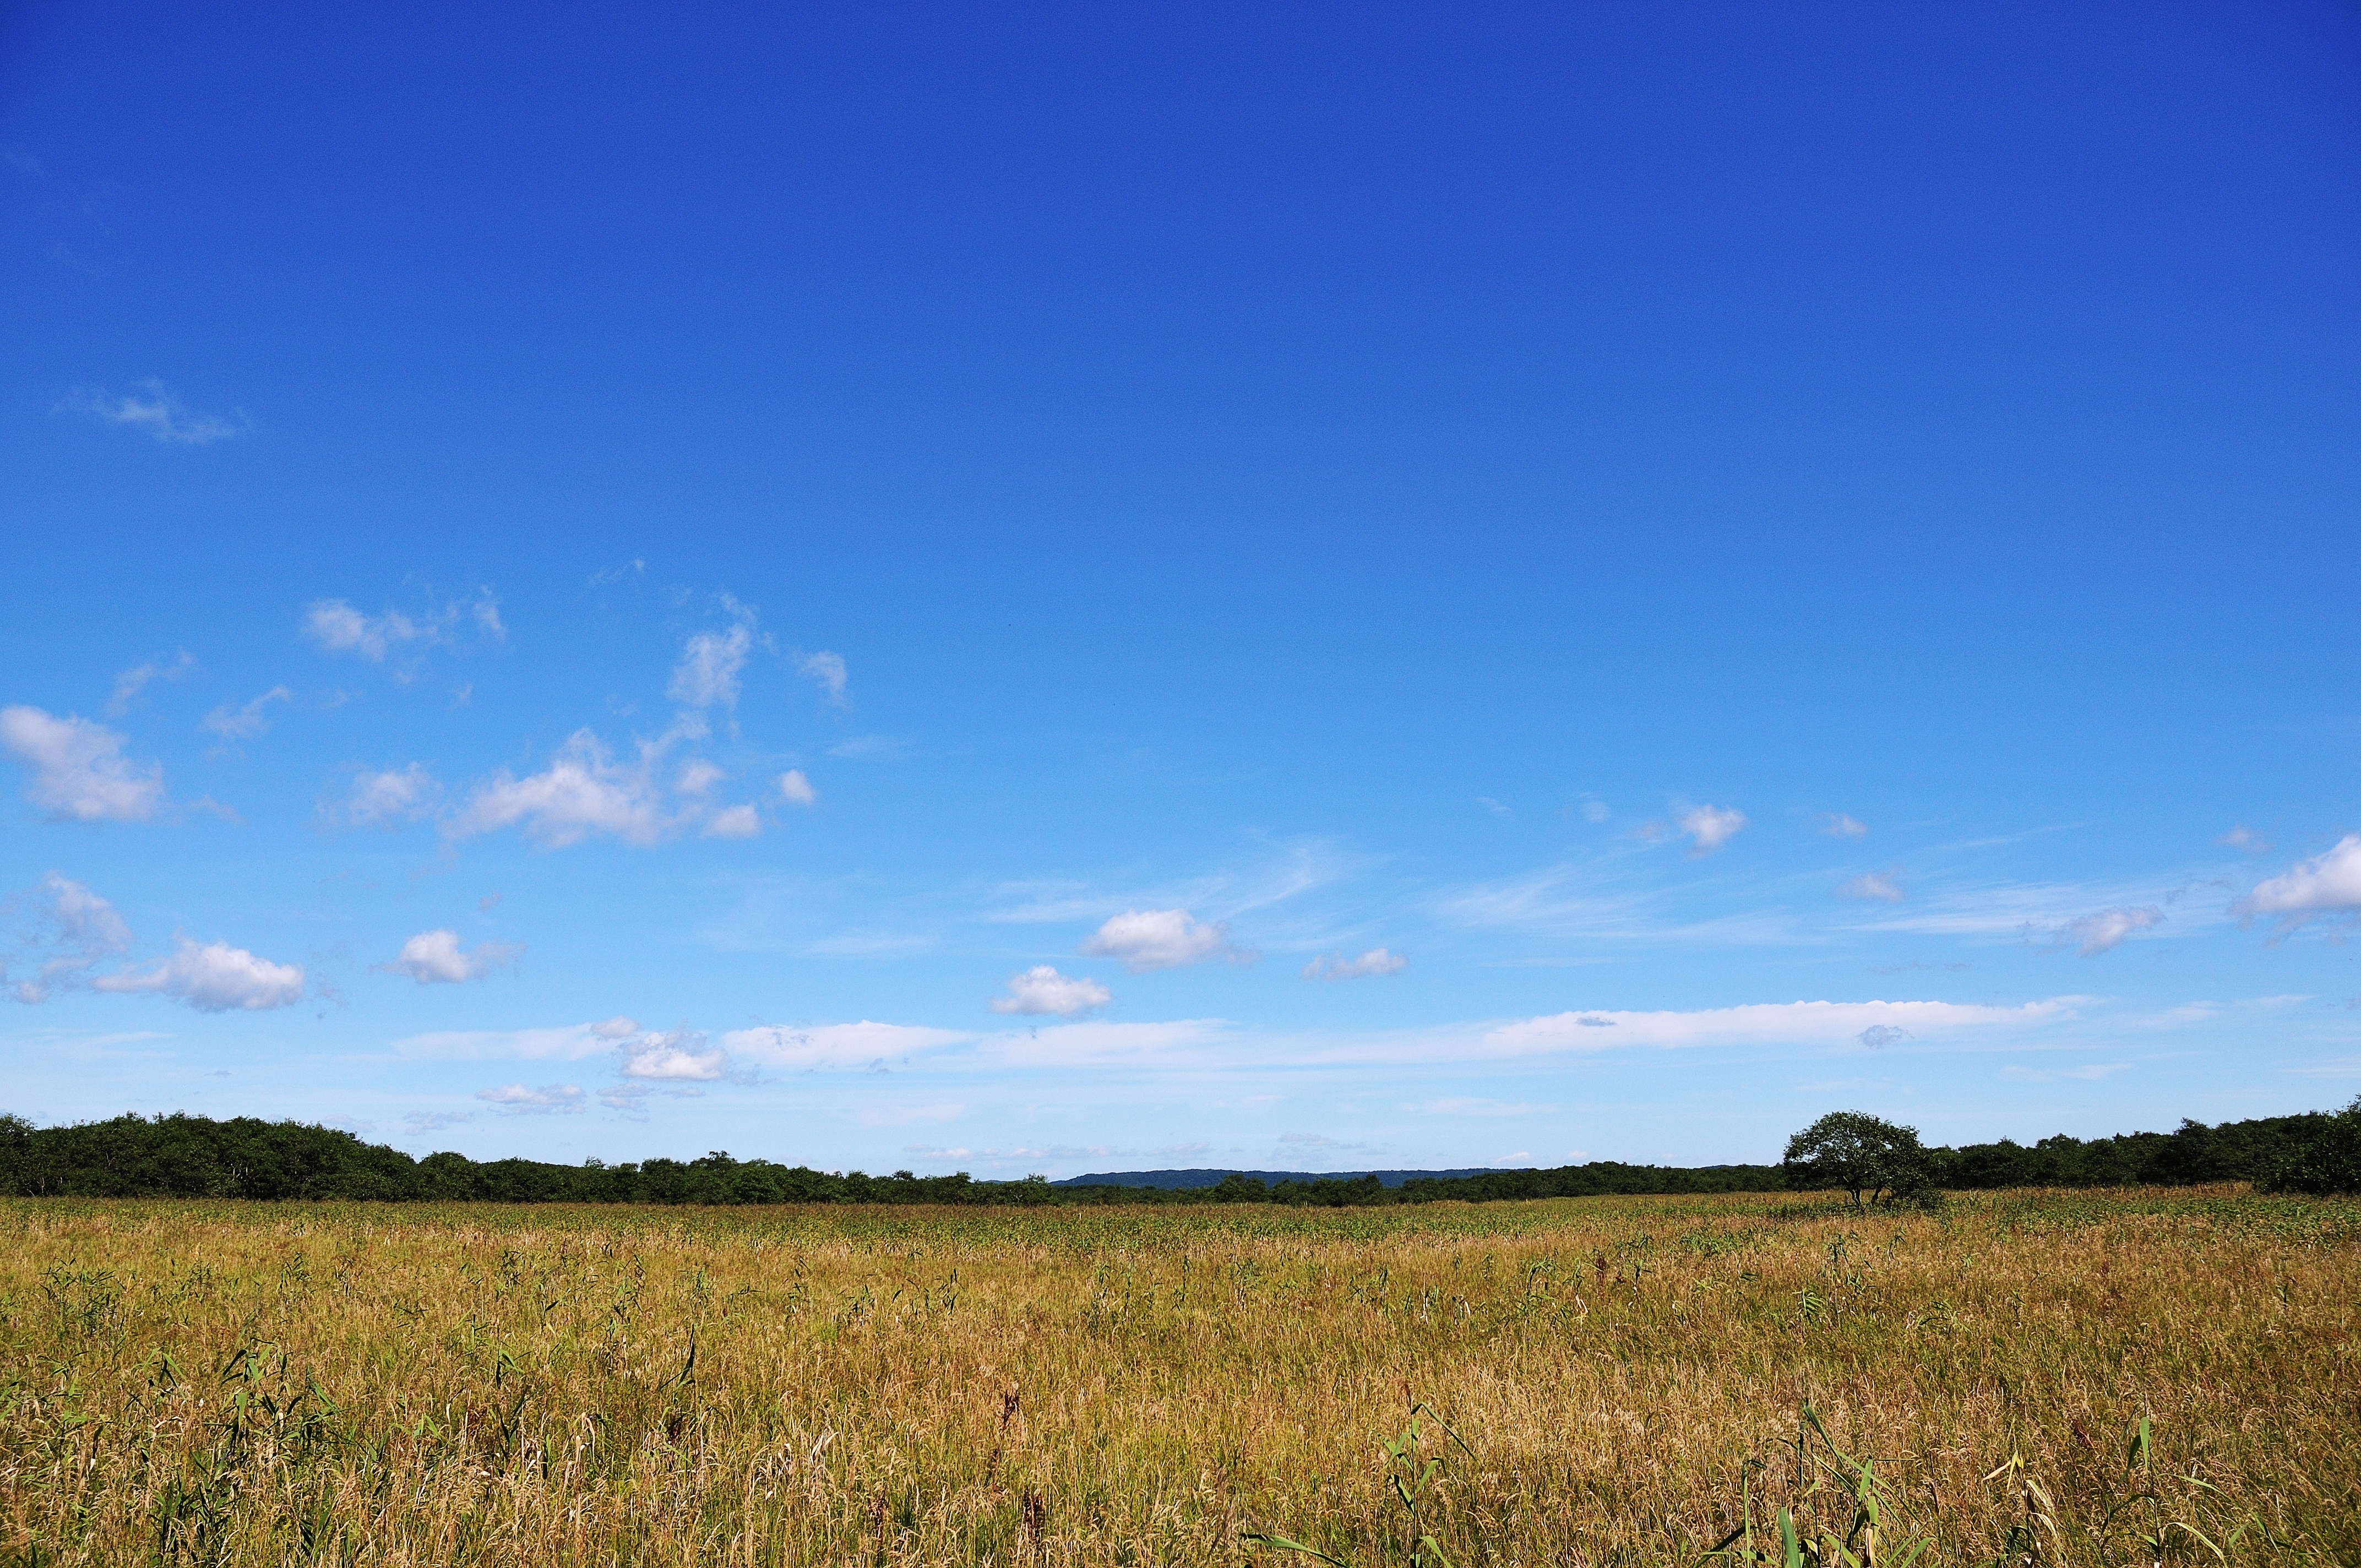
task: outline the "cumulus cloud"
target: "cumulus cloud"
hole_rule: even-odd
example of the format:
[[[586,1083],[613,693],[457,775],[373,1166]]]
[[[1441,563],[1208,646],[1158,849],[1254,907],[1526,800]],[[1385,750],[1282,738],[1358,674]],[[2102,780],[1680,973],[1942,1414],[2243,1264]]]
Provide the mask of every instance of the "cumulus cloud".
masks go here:
[[[724,770],[708,761],[697,759],[685,763],[676,775],[675,787],[682,795],[701,795],[726,776]]]
[[[519,1083],[477,1091],[476,1098],[493,1105],[504,1114],[577,1113],[585,1109],[584,1092],[579,1087],[567,1084],[555,1084],[532,1088]]]
[[[746,839],[759,836],[763,827],[761,817],[753,806],[741,804],[715,811],[706,821],[701,830],[703,837]]]
[[[58,990],[80,983],[94,965],[128,949],[132,938],[128,927],[107,901],[84,885],[50,872],[38,886],[10,901],[15,909],[25,912],[16,931],[14,950],[0,959],[0,982],[18,1003],[38,1003],[49,1000]],[[19,978],[10,978],[20,967],[27,970]]]
[[[264,710],[269,703],[291,699],[292,693],[282,685],[276,685],[240,707],[233,708],[227,705],[217,707],[201,721],[203,728],[226,741],[251,739],[266,731],[269,726]]]
[[[645,1036],[624,1047],[625,1058],[621,1070],[628,1078],[653,1080],[708,1081],[722,1079],[728,1069],[728,1056],[724,1049],[704,1049],[706,1036],[683,1027],[668,1033]]]
[[[181,936],[173,954],[139,968],[93,979],[92,989],[113,992],[151,992],[166,995],[201,1012],[262,1011],[291,1005],[303,999],[305,973],[302,966],[272,962],[222,940],[202,945]]]
[[[1409,960],[1406,956],[1393,954],[1384,948],[1377,948],[1348,960],[1340,955],[1321,955],[1309,961],[1301,972],[1303,980],[1337,981],[1397,973],[1406,968]]]
[[[733,708],[741,691],[740,676],[753,643],[750,623],[742,620],[724,632],[699,632],[688,638],[681,659],[673,671],[666,694],[675,700],[698,709],[715,706]]]
[[[1111,1003],[1113,994],[1102,984],[1086,977],[1065,977],[1052,965],[1037,966],[1010,978],[1005,985],[1009,995],[991,1000],[993,1011],[1006,1014],[1075,1016]]]
[[[488,589],[467,603],[455,600],[416,617],[393,609],[370,617],[342,598],[320,599],[307,607],[302,625],[303,633],[325,652],[352,653],[372,663],[383,663],[389,654],[409,645],[430,646],[445,641],[463,620],[471,620],[478,629],[496,639],[506,636],[496,600]]]
[[[636,1021],[627,1015],[620,1015],[588,1026],[592,1034],[602,1039],[620,1039],[629,1037],[638,1032],[639,1026]]]
[[[1886,1047],[1910,1038],[1909,1031],[1893,1025],[1873,1025],[1863,1029],[1855,1036],[1863,1047],[1874,1049]]]
[[[2125,906],[2100,911],[2067,923],[2055,934],[2058,945],[2078,945],[2081,955],[2087,958],[2110,951],[2130,936],[2161,924],[2166,917],[2161,910],[2153,906],[2140,907]]]
[[[1132,973],[1192,965],[1222,958],[1233,962],[1251,962],[1257,954],[1229,943],[1226,926],[1220,922],[1202,925],[1185,909],[1131,911],[1111,917],[1080,947],[1082,955],[1119,959]]]
[[[610,834],[639,846],[654,843],[672,827],[646,768],[620,766],[595,735],[586,729],[570,737],[548,769],[519,780],[504,769],[478,787],[447,829],[455,839],[520,825],[527,836],[544,847],[565,847],[596,834]]]
[[[478,946],[472,952],[463,951],[457,933],[445,928],[417,934],[406,940],[395,960],[378,968],[407,975],[419,984],[459,983],[479,978],[495,969],[514,963],[523,951],[523,946],[487,942]]]
[[[2259,883],[2235,908],[2243,918],[2262,915],[2280,916],[2284,924],[2292,927],[2318,915],[2349,915],[2361,911],[2361,835],[2347,834],[2326,852],[2298,863],[2288,872]]]
[[[829,701],[840,704],[844,700],[848,676],[846,663],[840,655],[831,652],[822,651],[800,658],[797,666],[799,672],[813,680],[822,687]]]
[[[728,1032],[721,1043],[731,1057],[790,1070],[807,1071],[854,1068],[876,1068],[905,1061],[915,1056],[973,1040],[972,1034],[863,1020],[858,1023],[800,1028],[767,1026]]]
[[[1827,836],[1852,839],[1858,839],[1866,835],[1868,828],[1864,823],[1846,813],[1832,812],[1822,815],[1820,831]]]
[[[406,1131],[413,1135],[443,1130],[451,1126],[470,1123],[474,1120],[473,1113],[462,1112],[412,1113],[403,1117],[403,1125]]]
[[[161,444],[198,446],[247,434],[252,426],[244,411],[234,409],[228,416],[196,413],[159,379],[150,378],[133,383],[137,390],[117,396],[97,389],[78,388],[60,405],[62,410],[83,414],[119,427],[140,431]]]
[[[147,820],[164,799],[160,763],[134,763],[121,754],[125,738],[97,723],[71,716],[58,718],[36,707],[16,706],[0,708],[0,746],[30,771],[27,796],[54,821]]]
[[[1849,898],[1897,903],[1905,901],[1905,893],[1894,879],[1899,873],[1896,869],[1883,872],[1867,872],[1843,883],[1835,891],[1837,896]]]
[[[358,772],[346,799],[335,808],[324,807],[324,813],[357,826],[393,827],[421,819],[430,813],[440,794],[440,786],[423,764],[412,762],[403,769]]]
[[[2268,853],[2274,846],[2268,838],[2243,824],[2237,824],[2216,841],[2219,845],[2239,849],[2254,854]]]
[[[1700,856],[1714,852],[1744,827],[1748,818],[1737,809],[1724,809],[1705,804],[1680,817],[1678,825],[1681,832],[1692,839],[1692,855]]]
[[[197,661],[183,649],[171,663],[148,662],[119,674],[105,710],[111,716],[119,716],[127,710],[149,684],[158,681],[178,681],[194,670]]]
[[[789,770],[779,776],[778,783],[779,792],[782,797],[790,804],[806,806],[815,805],[817,798],[817,792],[802,770]]]

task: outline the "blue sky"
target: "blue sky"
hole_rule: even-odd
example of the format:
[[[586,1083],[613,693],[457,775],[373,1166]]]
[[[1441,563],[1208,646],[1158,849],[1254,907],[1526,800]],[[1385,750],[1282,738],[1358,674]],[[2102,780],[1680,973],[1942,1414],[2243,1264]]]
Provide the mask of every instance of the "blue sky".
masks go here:
[[[1763,1158],[1822,1110],[1869,1108],[1948,1141],[2107,1132],[2331,1106],[2361,1091],[2361,713],[2354,590],[2361,560],[2361,27],[2340,6],[1284,8],[178,7],[99,2],[12,7],[0,27],[0,498],[11,543],[0,647],[0,886],[7,891],[0,1105],[44,1122],[171,1109],[325,1120],[410,1149],[619,1159],[718,1149],[827,1167],[1012,1175],[1187,1164],[1302,1168]]]

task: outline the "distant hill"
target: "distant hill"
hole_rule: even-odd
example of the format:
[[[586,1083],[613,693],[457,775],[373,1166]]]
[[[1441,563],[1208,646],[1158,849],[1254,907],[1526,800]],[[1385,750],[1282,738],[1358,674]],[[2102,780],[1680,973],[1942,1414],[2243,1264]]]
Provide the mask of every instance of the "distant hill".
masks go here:
[[[1411,1179],[1459,1179],[1493,1173],[1494,1168],[1467,1168],[1438,1170],[1396,1170],[1321,1172],[1191,1168],[1088,1174],[1050,1183],[1059,1187],[1108,1186],[1182,1190],[1214,1187],[1233,1174],[1275,1185],[1282,1181],[1306,1182],[1319,1180],[1354,1181],[1373,1174],[1384,1187],[1396,1188]]]

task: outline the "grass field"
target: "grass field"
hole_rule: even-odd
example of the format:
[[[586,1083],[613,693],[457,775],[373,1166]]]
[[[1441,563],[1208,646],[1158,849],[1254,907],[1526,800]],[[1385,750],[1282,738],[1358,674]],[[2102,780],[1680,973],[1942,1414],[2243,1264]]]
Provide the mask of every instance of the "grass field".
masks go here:
[[[1352,1564],[1698,1563],[1711,1548],[1784,1563],[1778,1512],[1792,1509],[1799,1560],[1946,1563],[2361,1562],[2361,1205],[2186,1190],[1957,1199],[1942,1215],[1868,1216],[1795,1198],[1633,1199],[1365,1211],[434,1208],[0,1201],[11,1243],[0,1264],[0,1563],[1294,1563],[1318,1561],[1250,1538],[1283,1535]]]

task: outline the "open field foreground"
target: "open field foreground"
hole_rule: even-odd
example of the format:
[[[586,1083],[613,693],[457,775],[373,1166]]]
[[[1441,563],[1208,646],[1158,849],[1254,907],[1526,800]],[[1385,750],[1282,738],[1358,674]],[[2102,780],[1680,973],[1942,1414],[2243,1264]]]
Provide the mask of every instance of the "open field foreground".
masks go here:
[[[1943,1214],[1861,1217],[1824,1201],[1759,1196],[1577,1201],[1383,1211],[461,1208],[7,1201],[0,1299],[0,1563],[806,1563],[1316,1562],[1246,1537],[1287,1535],[1354,1564],[1410,1561],[1414,1537],[1394,1475],[1418,1501],[1417,1527],[1453,1564],[1694,1563],[1746,1522],[1730,1552],[1781,1561],[1775,1511],[1795,1510],[1802,1562],[1869,1547],[1852,1460],[1873,1458],[1876,1561],[1938,1563],[2141,1563],[2165,1562],[2349,1563],[2361,1559],[2361,1206],[2215,1190],[1996,1194],[1955,1201]],[[1423,1416],[1400,1459],[1379,1446],[1412,1427],[1411,1399],[1439,1409],[1473,1457]]]

